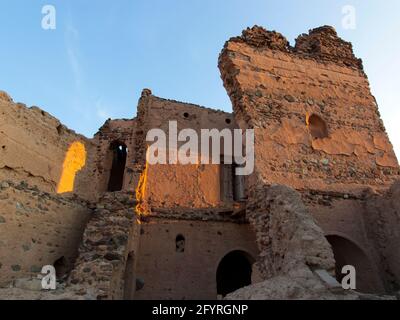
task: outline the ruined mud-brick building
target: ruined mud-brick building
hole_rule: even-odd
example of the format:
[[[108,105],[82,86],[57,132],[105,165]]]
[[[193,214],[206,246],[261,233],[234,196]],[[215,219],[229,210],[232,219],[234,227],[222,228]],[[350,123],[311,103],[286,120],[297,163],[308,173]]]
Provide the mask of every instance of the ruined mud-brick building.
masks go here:
[[[400,195],[399,166],[382,122],[361,61],[354,56],[351,44],[340,39],[332,27],[321,27],[299,36],[293,48],[281,34],[254,27],[226,43],[219,58],[219,66],[224,84],[233,104],[233,114],[156,97],[145,88],[139,101],[137,117],[127,120],[108,120],[91,140],[70,130],[41,109],[16,103],[4,92],[0,97],[0,285],[33,290],[29,277],[36,277],[44,265],[54,265],[65,294],[72,298],[116,299],[212,299],[232,293],[228,298],[260,299],[277,298],[355,298],[359,296],[339,290],[333,276],[340,280],[342,265],[353,265],[357,272],[357,292],[394,295],[400,288]],[[233,174],[235,165],[150,165],[146,163],[146,134],[151,129],[160,128],[168,132],[169,121],[178,121],[178,129],[255,129],[255,169],[253,174],[243,179]]]

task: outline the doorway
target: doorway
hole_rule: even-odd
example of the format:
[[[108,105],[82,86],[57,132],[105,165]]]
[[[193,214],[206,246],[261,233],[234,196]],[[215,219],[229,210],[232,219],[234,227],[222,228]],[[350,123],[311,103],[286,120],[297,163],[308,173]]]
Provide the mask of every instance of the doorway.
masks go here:
[[[117,142],[113,142],[110,147],[112,153],[113,159],[110,174],[108,186],[108,191],[111,192],[122,191],[125,170],[127,155],[128,150],[125,144]]]
[[[242,251],[232,251],[223,258],[220,263],[217,270],[217,294],[225,297],[226,295],[251,284],[252,270],[252,259],[246,252]]]

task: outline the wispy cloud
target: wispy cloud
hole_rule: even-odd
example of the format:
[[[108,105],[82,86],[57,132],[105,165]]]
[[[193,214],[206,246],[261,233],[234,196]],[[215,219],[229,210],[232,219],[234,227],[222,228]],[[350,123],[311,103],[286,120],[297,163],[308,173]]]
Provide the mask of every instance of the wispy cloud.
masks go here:
[[[80,90],[83,84],[83,73],[81,65],[79,59],[79,31],[70,24],[68,24],[65,31],[66,47],[68,59],[74,78],[76,88]]]
[[[102,99],[98,99],[96,102],[96,114],[99,119],[103,121],[105,121],[108,119],[112,118],[111,112],[110,112],[108,107],[104,104]]]

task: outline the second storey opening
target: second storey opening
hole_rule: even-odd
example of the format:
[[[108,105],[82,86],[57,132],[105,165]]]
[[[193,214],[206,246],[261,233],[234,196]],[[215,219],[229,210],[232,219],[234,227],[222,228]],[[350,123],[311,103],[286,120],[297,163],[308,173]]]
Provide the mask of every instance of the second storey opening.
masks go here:
[[[221,201],[228,202],[233,202],[231,201],[238,202],[245,201],[246,197],[245,192],[245,177],[240,175],[236,175],[236,169],[241,166],[233,162],[232,164],[224,164],[224,156],[221,156],[220,175],[220,187]]]
[[[122,191],[125,169],[126,163],[128,150],[126,145],[122,143],[118,142],[114,142],[109,146],[113,154],[112,168],[111,168],[108,186],[108,191],[111,192]]]

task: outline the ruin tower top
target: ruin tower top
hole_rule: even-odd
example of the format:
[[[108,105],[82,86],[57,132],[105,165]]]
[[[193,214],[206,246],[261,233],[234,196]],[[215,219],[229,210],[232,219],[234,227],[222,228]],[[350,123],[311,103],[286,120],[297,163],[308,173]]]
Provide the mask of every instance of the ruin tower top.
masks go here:
[[[312,58],[324,61],[330,61],[344,65],[348,67],[352,67],[363,71],[362,60],[357,58],[354,54],[352,44],[340,38],[333,27],[327,25],[312,29],[307,33],[302,34],[297,37],[293,48],[287,39],[281,33],[274,31],[269,31],[262,27],[256,25],[251,28],[248,28],[243,31],[241,36],[232,38],[228,41],[233,42],[241,42],[253,47],[260,49],[264,49],[277,50],[293,54],[307,58]]]

